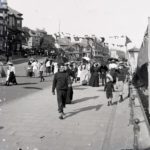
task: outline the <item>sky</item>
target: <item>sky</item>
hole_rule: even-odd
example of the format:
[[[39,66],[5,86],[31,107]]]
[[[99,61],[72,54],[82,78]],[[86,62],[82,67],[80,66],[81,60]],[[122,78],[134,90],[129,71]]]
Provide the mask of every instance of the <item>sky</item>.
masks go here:
[[[50,34],[57,33],[60,28],[60,32],[69,33],[80,36],[85,35],[95,35],[99,37],[104,36],[104,37],[115,36],[127,35],[131,40],[135,46],[139,48],[142,42],[143,37],[145,31],[148,24],[148,18],[150,15],[150,0],[7,0],[9,6],[15,9],[23,14],[23,26],[26,26],[32,29],[41,28],[39,29],[44,29]]]

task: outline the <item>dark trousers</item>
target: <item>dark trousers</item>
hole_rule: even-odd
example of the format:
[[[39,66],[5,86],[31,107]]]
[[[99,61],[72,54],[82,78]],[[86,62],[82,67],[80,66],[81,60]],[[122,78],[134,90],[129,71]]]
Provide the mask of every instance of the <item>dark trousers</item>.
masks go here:
[[[102,83],[103,87],[106,83],[106,74],[101,74]]]
[[[57,96],[58,108],[58,112],[61,113],[63,112],[63,108],[65,107],[66,103],[67,94],[67,90],[57,90]]]
[[[68,87],[67,93],[66,104],[71,104],[73,97],[73,88],[72,87]]]
[[[40,77],[41,81],[44,81],[45,80],[43,76],[43,71],[40,71]]]

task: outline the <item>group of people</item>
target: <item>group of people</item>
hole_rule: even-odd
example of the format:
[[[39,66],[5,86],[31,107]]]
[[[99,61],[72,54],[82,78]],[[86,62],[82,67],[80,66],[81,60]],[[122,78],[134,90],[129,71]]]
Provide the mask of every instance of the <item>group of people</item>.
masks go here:
[[[106,96],[108,100],[108,106],[112,105],[113,92],[116,90],[120,91],[119,95],[120,97],[119,102],[123,102],[123,97],[124,83],[128,78],[128,69],[123,62],[121,64],[121,62],[117,64],[115,61],[111,61],[107,65],[103,63],[103,64],[96,63],[92,64],[88,63],[84,64],[82,63],[78,65],[76,63],[68,64],[58,64],[58,71],[54,76],[53,84],[52,89],[52,93],[55,94],[55,89],[57,90],[57,94],[58,110],[60,114],[59,119],[63,119],[65,114],[64,113],[63,109],[64,109],[67,102],[71,103],[73,96],[73,91],[72,84],[75,80],[75,82],[79,81],[82,85],[88,85],[94,87],[99,87],[99,80],[100,78],[102,82],[102,86],[104,86],[104,91],[106,91]]]
[[[55,63],[53,62],[48,58],[47,57],[45,61],[39,61],[35,59],[31,59],[28,61],[27,72],[27,76],[32,77],[40,77],[40,81],[43,82],[41,81],[45,81],[44,75],[43,75],[45,71],[47,77],[47,73],[48,75],[56,73],[57,72],[56,70],[55,72],[56,68],[55,66],[55,71],[54,69]]]

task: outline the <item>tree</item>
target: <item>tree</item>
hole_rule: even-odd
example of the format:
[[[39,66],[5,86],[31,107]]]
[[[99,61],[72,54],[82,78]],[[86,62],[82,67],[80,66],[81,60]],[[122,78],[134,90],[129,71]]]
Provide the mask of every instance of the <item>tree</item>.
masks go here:
[[[29,31],[31,30],[27,27],[23,27],[22,30],[23,31],[22,34],[22,42],[23,44],[27,44],[28,39],[29,41],[30,36]]]
[[[55,40],[53,36],[51,35],[43,35],[45,36],[41,37],[40,43],[40,47],[41,49],[45,49],[50,50],[55,48],[55,44],[54,46],[55,42]]]

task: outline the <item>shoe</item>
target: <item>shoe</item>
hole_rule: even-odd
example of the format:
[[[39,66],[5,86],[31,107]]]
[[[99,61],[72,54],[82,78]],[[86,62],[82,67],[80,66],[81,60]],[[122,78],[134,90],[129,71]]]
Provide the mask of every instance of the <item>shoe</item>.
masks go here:
[[[61,119],[63,119],[63,115],[61,114],[59,117],[59,119],[63,120]]]

